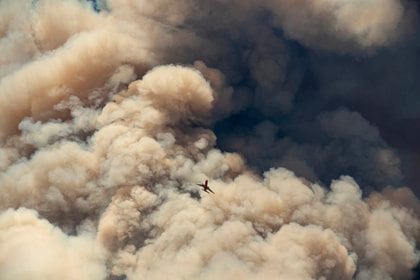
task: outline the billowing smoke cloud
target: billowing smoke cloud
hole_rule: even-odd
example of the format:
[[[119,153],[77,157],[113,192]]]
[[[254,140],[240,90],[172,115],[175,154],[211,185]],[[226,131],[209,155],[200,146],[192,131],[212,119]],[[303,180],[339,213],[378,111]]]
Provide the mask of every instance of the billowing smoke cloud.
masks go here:
[[[26,209],[4,211],[0,216],[0,239],[2,244],[0,248],[0,253],[2,261],[0,267],[2,279],[44,279],[48,277],[52,278],[85,279],[104,279],[106,276],[106,270],[103,264],[104,260],[104,256],[101,247],[96,245],[94,241],[94,236],[86,231],[81,231],[77,237],[64,234],[61,230],[55,227],[47,221],[38,217],[35,211]]]
[[[0,61],[0,264],[1,279],[235,279],[411,279],[420,258],[417,243],[420,238],[420,203],[411,188],[393,188],[403,181],[404,171],[398,151],[383,138],[381,129],[364,116],[342,85],[334,95],[324,83],[329,74],[328,66],[312,73],[308,65],[335,53],[369,53],[395,43],[406,31],[415,14],[409,2],[392,0],[374,1],[177,1],[109,1],[95,2],[96,12],[86,3],[79,1],[10,1],[0,2],[0,50],[7,54]],[[201,193],[195,183],[208,179],[214,195]],[[318,88],[327,88],[319,93],[308,79],[316,79]]]
[[[335,111],[322,113],[316,119],[305,124],[308,135],[299,136],[295,139],[296,130],[303,129],[287,125],[281,127],[270,121],[264,121],[258,124],[250,131],[244,134],[238,139],[227,130],[222,137],[223,145],[231,149],[240,151],[249,159],[251,164],[265,170],[273,166],[284,166],[293,170],[299,175],[309,179],[317,181],[330,180],[338,177],[343,172],[350,172],[358,179],[374,186],[398,183],[402,176],[400,166],[400,160],[395,151],[388,146],[380,136],[377,128],[368,123],[359,113],[351,112],[346,109],[340,108]],[[286,137],[276,137],[281,129],[290,131]],[[300,143],[296,141],[305,137],[312,137],[307,143]]]
[[[276,20],[283,27],[286,34],[291,37],[298,40],[307,45],[325,49],[350,50],[354,48],[372,49],[389,44],[401,34],[399,29],[405,26],[406,17],[411,15],[406,11],[404,6],[409,4],[398,0],[374,0],[362,1],[318,0],[304,1],[281,0],[279,1],[269,1],[268,5],[277,17]]]

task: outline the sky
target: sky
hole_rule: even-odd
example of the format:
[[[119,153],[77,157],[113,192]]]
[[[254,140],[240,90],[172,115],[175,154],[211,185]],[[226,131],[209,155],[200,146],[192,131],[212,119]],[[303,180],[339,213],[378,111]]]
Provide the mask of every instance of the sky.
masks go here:
[[[420,82],[417,78],[420,63],[419,2],[412,0],[261,0],[103,0],[99,1],[53,0],[0,0],[0,206],[0,279],[237,279],[416,279],[419,265],[420,216]],[[196,184],[208,180],[214,194],[203,193]]]

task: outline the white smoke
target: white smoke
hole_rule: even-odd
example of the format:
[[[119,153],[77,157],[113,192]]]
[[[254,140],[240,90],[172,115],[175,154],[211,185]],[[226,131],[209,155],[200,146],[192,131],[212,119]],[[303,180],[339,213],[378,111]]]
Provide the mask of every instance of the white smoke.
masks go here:
[[[359,186],[352,178],[344,176],[332,183],[329,190],[296,175],[285,168],[270,169],[261,176],[252,171],[239,154],[223,152],[216,147],[216,136],[210,128],[211,122],[243,107],[222,73],[200,61],[192,65],[158,65],[175,59],[178,54],[182,62],[191,47],[201,47],[207,41],[191,31],[178,30],[179,26],[203,18],[211,4],[182,0],[173,13],[165,8],[169,1],[109,1],[110,12],[95,13],[76,1],[2,1],[0,11],[8,17],[1,17],[0,30],[6,39],[0,43],[0,48],[13,53],[1,64],[0,97],[0,279],[112,279],[115,275],[130,279],[272,279],[409,279],[420,257],[416,244],[420,238],[419,201],[408,188],[388,189],[364,198]],[[361,116],[344,111],[325,115],[318,120],[326,132],[337,138],[362,137],[366,141],[377,143],[379,135]],[[275,90],[277,80],[259,73],[282,73],[281,67],[257,60],[265,51],[260,49],[254,53],[253,70],[263,89]],[[346,27],[350,37],[361,47],[382,45],[386,40],[374,30],[360,39],[357,32]],[[218,1],[217,7],[240,7],[232,11],[242,15],[238,22],[245,21],[257,6],[254,2]],[[402,10],[400,2],[386,1],[385,12],[395,6],[395,16],[387,23],[375,21],[387,33]],[[201,194],[195,183],[208,179],[214,195]],[[275,13],[288,7],[288,1],[264,3]],[[217,56],[224,47],[209,45],[201,51]],[[292,93],[280,101],[286,112],[294,100]],[[348,121],[357,125],[351,129],[339,130]],[[19,56],[25,44],[29,48],[25,56]],[[280,22],[287,32],[289,24]],[[319,34],[333,32],[327,28]],[[177,44],[172,51],[168,43]],[[297,7],[289,7],[292,15]],[[13,39],[19,33],[27,35]]]

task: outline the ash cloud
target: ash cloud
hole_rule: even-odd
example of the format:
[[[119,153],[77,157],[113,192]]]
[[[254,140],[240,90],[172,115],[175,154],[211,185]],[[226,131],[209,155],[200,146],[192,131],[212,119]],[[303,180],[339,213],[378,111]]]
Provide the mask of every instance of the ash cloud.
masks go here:
[[[67,279],[238,279],[412,279],[420,257],[417,246],[420,229],[418,192],[415,187],[403,187],[405,182],[416,182],[409,169],[418,166],[412,153],[418,146],[390,136],[401,127],[393,124],[416,116],[416,83],[409,78],[399,81],[414,65],[416,40],[410,33],[416,26],[416,3],[409,1],[386,0],[352,1],[235,1],[144,1],[94,1],[94,6],[82,1],[5,1],[0,3],[0,50],[6,54],[0,61],[0,273],[4,279],[44,279],[48,277]],[[203,195],[194,184],[208,180],[216,195]]]
[[[344,108],[339,108],[333,111],[323,111],[313,120],[301,123],[299,119],[294,123],[283,123],[277,124],[272,121],[262,121],[247,131],[241,131],[241,126],[230,126],[241,137],[235,137],[235,133],[231,133],[222,131],[221,144],[229,149],[241,151],[249,160],[251,164],[265,170],[273,166],[283,166],[295,171],[300,176],[319,182],[329,181],[347,172],[353,175],[361,182],[372,187],[398,184],[402,179],[402,174],[399,157],[395,149],[391,148],[381,137],[377,128],[371,124],[358,113]]]

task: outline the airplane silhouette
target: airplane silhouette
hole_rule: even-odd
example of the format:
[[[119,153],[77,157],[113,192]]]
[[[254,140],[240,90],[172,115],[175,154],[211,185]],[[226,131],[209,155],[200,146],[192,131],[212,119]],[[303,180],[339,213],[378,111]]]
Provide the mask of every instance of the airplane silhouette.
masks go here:
[[[208,185],[208,179],[207,181],[206,179],[204,184],[197,184],[197,185],[202,187],[205,192],[209,193],[209,191],[214,194],[214,193],[210,188]]]

